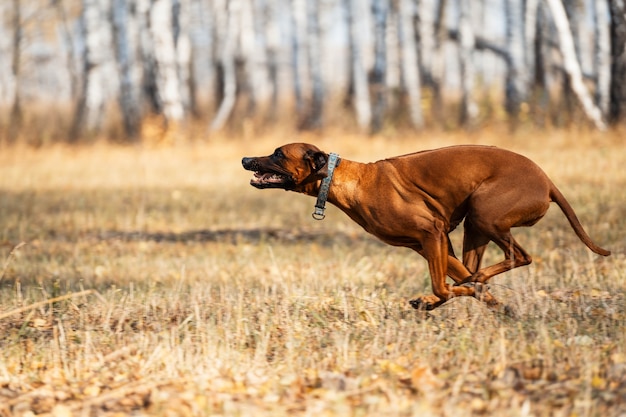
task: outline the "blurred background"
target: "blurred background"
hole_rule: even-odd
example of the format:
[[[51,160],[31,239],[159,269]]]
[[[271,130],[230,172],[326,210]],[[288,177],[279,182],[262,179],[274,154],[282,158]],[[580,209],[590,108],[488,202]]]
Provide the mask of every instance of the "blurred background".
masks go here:
[[[626,116],[626,7],[623,0],[85,0],[4,0],[0,4],[0,141],[42,144],[57,142],[88,142],[103,138],[121,142],[165,139],[172,133],[201,139],[217,133],[250,136],[279,126],[299,131],[322,131],[330,128],[369,134],[401,129],[474,129],[501,122],[515,129],[522,126],[545,127],[583,126],[601,130],[622,124]]]

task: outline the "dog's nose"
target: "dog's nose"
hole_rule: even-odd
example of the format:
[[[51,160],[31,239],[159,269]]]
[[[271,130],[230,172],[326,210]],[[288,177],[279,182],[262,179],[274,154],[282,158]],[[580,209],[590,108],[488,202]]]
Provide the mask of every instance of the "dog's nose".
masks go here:
[[[253,158],[246,157],[242,158],[242,166],[247,169],[253,164],[254,158]]]

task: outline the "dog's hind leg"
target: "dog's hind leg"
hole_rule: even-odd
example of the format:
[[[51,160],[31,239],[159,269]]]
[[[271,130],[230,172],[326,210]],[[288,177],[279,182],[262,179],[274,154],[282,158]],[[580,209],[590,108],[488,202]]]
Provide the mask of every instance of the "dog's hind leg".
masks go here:
[[[459,260],[455,257],[449,255],[448,260],[447,274],[455,281],[455,287],[472,281],[472,275],[466,266]],[[486,303],[491,308],[500,306],[501,304],[488,290],[487,285],[483,286],[481,282],[473,286],[474,291],[473,296],[478,299]]]
[[[483,256],[489,242],[490,238],[481,232],[480,229],[473,225],[469,219],[466,219],[464,223],[463,252],[463,263],[465,266],[472,274],[477,272],[480,268]]]
[[[498,236],[495,236],[490,239],[501,248],[505,255],[505,259],[502,261],[493,265],[481,269],[472,275],[472,276],[468,282],[472,282],[485,283],[494,276],[518,267],[527,265],[532,262],[532,258],[514,239],[510,232]]]

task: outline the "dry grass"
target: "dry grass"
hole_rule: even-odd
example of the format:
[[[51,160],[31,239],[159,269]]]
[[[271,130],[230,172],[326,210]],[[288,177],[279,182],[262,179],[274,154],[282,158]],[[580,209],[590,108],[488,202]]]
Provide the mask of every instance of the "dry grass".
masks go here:
[[[515,138],[494,132],[477,134],[437,134],[411,139],[305,137],[185,144],[174,147],[129,148],[99,145],[82,148],[49,147],[38,150],[17,147],[0,149],[0,263],[0,333],[0,416],[46,414],[55,416],[82,415],[381,415],[616,416],[626,413],[626,190],[626,149],[620,136],[583,133],[520,134]],[[614,252],[607,260],[593,255],[580,243],[556,206],[535,228],[517,231],[518,240],[534,255],[534,264],[493,279],[493,292],[517,311],[516,319],[489,311],[473,299],[455,299],[429,315],[413,312],[406,300],[430,290],[426,262],[411,251],[381,245],[332,207],[323,223],[310,219],[314,199],[280,191],[257,191],[247,185],[250,174],[239,167],[240,156],[269,153],[277,144],[295,139],[313,141],[348,158],[365,161],[431,147],[470,142],[497,144],[522,152],[538,162],[562,188],[595,241]],[[491,250],[487,263],[501,255]]]

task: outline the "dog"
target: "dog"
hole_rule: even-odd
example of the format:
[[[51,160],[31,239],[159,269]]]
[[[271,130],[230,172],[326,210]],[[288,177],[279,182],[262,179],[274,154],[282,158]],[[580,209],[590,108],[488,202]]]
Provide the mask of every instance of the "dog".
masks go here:
[[[326,200],[338,207],[363,228],[387,244],[410,248],[424,257],[428,262],[433,294],[420,296],[408,302],[415,309],[432,310],[455,296],[474,296],[494,308],[501,304],[489,293],[485,284],[496,275],[531,263],[532,258],[511,235],[511,227],[533,226],[545,215],[552,201],[559,206],[579,239],[596,254],[609,257],[610,252],[596,245],[585,231],[570,204],[539,166],[526,157],[497,147],[474,145],[461,145],[419,152],[368,163],[355,162],[322,151],[313,144],[293,143],[278,147],[271,155],[262,157],[243,157],[242,168],[255,172],[249,184],[259,189],[276,188],[318,197],[313,215],[317,219],[323,219]],[[486,267],[480,267],[484,252],[490,240],[504,252],[504,260]],[[464,220],[464,229],[462,262],[455,255],[448,234]],[[446,275],[453,280],[455,284],[446,284]]]

